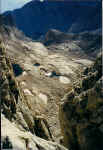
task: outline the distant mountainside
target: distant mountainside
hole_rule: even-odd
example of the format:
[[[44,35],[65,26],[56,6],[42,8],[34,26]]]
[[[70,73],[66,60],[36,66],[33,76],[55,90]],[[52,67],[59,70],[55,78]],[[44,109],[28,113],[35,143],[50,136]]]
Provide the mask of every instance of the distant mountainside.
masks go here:
[[[24,35],[25,34],[21,31],[17,29],[19,28],[17,28],[15,23],[13,19],[11,14],[7,14],[6,16],[4,15],[0,15],[0,39],[3,39],[1,40],[7,41],[11,39],[11,40],[17,38],[20,40],[22,40],[29,41],[30,39]]]
[[[7,17],[11,15],[15,24],[17,27],[19,29],[24,32],[25,35],[33,39],[37,39],[48,32],[48,30],[53,29],[59,30],[63,32],[75,33],[87,31],[96,30],[101,28],[101,24],[102,16],[101,18],[102,13],[101,2],[86,2],[82,1],[76,2],[77,1],[70,2],[72,1],[63,0],[65,1],[46,1],[42,2],[38,1],[32,1],[28,3],[21,8],[13,11],[11,11],[4,13],[5,17],[7,16]]]
[[[101,32],[102,34],[101,30],[96,30],[89,32],[91,31],[87,32],[89,31],[78,33],[67,33],[61,32],[57,30],[49,30],[45,36],[44,41],[45,42],[43,42],[45,46],[49,47],[53,47],[53,49],[55,49],[54,46],[55,45],[57,50],[57,48],[58,46],[59,48],[58,50],[60,51],[59,49],[60,49],[60,45],[64,45],[64,49],[71,49],[73,52],[73,49],[77,50],[81,49],[82,52],[84,52],[90,56],[92,54],[93,57],[98,55],[97,54],[101,51],[102,43],[102,37]]]

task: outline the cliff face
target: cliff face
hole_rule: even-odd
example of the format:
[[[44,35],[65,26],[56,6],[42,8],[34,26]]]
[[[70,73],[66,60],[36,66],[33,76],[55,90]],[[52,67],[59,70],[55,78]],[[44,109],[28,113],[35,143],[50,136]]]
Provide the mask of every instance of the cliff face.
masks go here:
[[[100,55],[92,66],[86,69],[83,73],[82,81],[81,81],[76,85],[74,87],[71,92],[67,93],[62,100],[62,104],[60,106],[60,121],[62,130],[63,138],[64,145],[69,148],[73,150],[89,150],[93,149],[94,150],[103,149],[103,84],[102,79],[103,81],[102,72],[102,55]]]
[[[52,142],[52,136],[47,122],[46,119],[41,116],[37,116],[35,113],[35,109],[33,114],[30,109],[30,103],[28,107],[28,105],[21,89],[13,74],[12,66],[9,57],[6,56],[5,48],[3,48],[3,46],[0,41],[0,44],[0,91],[1,111],[2,114],[1,117],[2,128],[1,126],[2,134],[1,133],[2,141],[2,148],[11,148],[21,150],[28,150],[30,147],[35,150],[39,150],[42,149],[47,150],[52,149],[50,150],[55,150],[59,148],[61,150],[65,150],[65,148],[55,143],[49,142],[44,140],[51,140]]]

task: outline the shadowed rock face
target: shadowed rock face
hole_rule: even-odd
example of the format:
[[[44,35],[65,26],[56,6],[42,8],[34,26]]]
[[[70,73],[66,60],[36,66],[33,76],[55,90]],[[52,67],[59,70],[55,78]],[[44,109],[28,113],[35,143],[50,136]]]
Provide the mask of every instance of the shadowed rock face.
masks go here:
[[[16,75],[14,76],[18,76],[22,74],[23,73],[23,69],[18,65],[20,64],[12,64],[14,74]]]
[[[86,31],[97,30],[95,29],[101,28],[101,2],[93,2],[87,1],[89,2],[79,1],[80,2],[72,1],[74,2],[65,0],[63,1],[48,1],[48,0],[43,2],[37,1],[33,1],[25,5],[23,8],[15,10],[11,12],[6,12],[5,15],[10,16],[10,13],[18,29],[22,30],[25,34],[27,36],[33,39],[37,39],[40,38],[41,35],[45,35],[50,29],[55,29],[59,30],[63,32],[69,32],[76,33]]]
[[[95,149],[93,150],[103,149],[103,100],[103,86],[102,67],[102,55],[100,55],[92,66],[86,69],[83,74],[86,76],[84,77],[83,77],[82,81],[76,85],[75,86],[73,90],[65,95],[62,101],[64,101],[63,102],[60,107],[60,119],[62,131],[64,138],[64,145],[69,148],[75,150],[79,149],[80,150],[88,150]]]

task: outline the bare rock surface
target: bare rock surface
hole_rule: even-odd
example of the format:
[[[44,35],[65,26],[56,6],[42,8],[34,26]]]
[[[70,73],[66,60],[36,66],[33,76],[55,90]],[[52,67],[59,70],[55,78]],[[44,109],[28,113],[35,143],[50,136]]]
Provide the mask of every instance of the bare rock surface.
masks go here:
[[[46,141],[34,135],[29,132],[25,132],[19,129],[16,124],[11,122],[7,119],[3,116],[5,115],[1,115],[1,129],[2,127],[1,133],[2,137],[1,138],[1,143],[2,147],[7,147],[5,146],[8,142],[10,147],[7,148],[10,148],[11,146],[11,149],[20,150],[25,150],[29,149],[36,150],[43,150],[41,149],[48,150],[66,150],[66,148],[63,148],[65,147],[59,145],[59,144],[48,141]]]
[[[64,150],[65,148],[54,142],[57,142],[64,145],[71,150],[91,150],[92,148],[95,150],[100,143],[100,149],[103,149],[103,145],[101,143],[103,127],[102,122],[102,99],[103,95],[101,91],[101,60],[98,58],[93,67],[89,67],[94,60],[96,55],[101,51],[101,34],[95,30],[93,33],[88,31],[76,34],[69,33],[64,33],[53,29],[47,33],[45,38],[44,35],[40,38],[40,33],[33,33],[39,36],[38,42],[24,36],[22,32],[16,29],[16,27],[13,23],[12,16],[8,12],[6,18],[5,14],[0,16],[1,21],[0,24],[0,41],[4,41],[0,45],[0,93],[2,120],[2,145],[12,147],[15,149],[29,149],[31,148],[37,150]],[[86,68],[83,74],[81,73],[84,69]],[[76,29],[79,29],[77,24]],[[52,10],[55,10],[54,6]],[[74,23],[72,27],[75,27]]]
[[[63,139],[64,144],[67,148],[75,150],[79,149],[80,150],[88,150],[95,149],[93,150],[103,149],[103,113],[102,115],[103,109],[103,85],[102,66],[102,55],[99,55],[92,66],[87,68],[84,70],[82,79],[77,83],[71,91],[66,94],[62,100],[60,107],[60,122],[62,131]]]
[[[33,98],[36,102],[36,96],[32,95],[30,90],[21,88],[13,73],[13,70],[10,59],[6,54],[6,52],[2,44],[0,42],[0,69],[1,67],[0,74],[0,91],[1,111],[2,115],[3,113],[2,121],[4,122],[2,130],[6,130],[8,130],[8,132],[5,131],[5,135],[7,133],[8,135],[6,136],[8,136],[12,129],[13,138],[15,136],[15,132],[10,124],[14,124],[16,125],[18,129],[16,130],[21,130],[25,132],[29,132],[33,135],[35,135],[46,140],[50,140],[53,141],[52,135],[47,121],[45,117],[41,114],[36,112],[36,109],[31,110],[33,109],[31,107],[33,102]],[[39,105],[42,107],[41,104],[42,100]],[[10,132],[9,131],[9,128],[11,128]],[[8,128],[6,127],[9,125],[10,125]],[[4,131],[2,133],[3,135]],[[24,147],[20,148],[23,149],[23,148]],[[43,98],[44,94],[42,97]],[[6,124],[5,122],[6,120]],[[35,107],[35,104],[34,105]],[[38,107],[39,109],[39,106]],[[15,141],[14,142],[15,144]]]
[[[11,60],[12,60],[12,64],[18,64],[22,71],[20,75],[16,76],[16,78],[19,83],[20,84],[25,96],[27,97],[27,101],[26,101],[32,111],[34,111],[34,110],[40,114],[44,114],[49,123],[50,129],[54,137],[54,140],[58,141],[58,137],[61,135],[60,130],[60,125],[58,117],[58,110],[59,110],[58,106],[60,102],[60,100],[67,91],[70,90],[73,83],[78,77],[76,76],[79,76],[82,69],[92,63],[92,59],[89,59],[87,55],[83,53],[85,55],[79,55],[81,51],[82,50],[76,49],[75,45],[73,46],[75,50],[71,51],[66,51],[65,53],[65,50],[61,51],[60,47],[64,49],[65,49],[65,45],[62,44],[62,43],[58,45],[54,45],[53,52],[52,49],[53,45],[46,47],[41,43],[39,42],[26,41],[18,40],[16,37],[16,40],[11,37],[11,39],[7,41],[5,41],[5,45],[7,50],[7,55],[10,56]],[[18,71],[17,68],[13,69]],[[77,52],[79,53],[77,56]],[[84,60],[85,57],[85,62]],[[81,61],[79,62],[76,61]]]

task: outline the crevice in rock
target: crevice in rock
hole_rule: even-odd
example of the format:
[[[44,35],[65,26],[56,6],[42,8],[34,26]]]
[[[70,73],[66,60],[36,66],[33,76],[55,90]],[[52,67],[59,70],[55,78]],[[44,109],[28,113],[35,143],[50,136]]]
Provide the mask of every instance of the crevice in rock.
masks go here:
[[[10,141],[9,137],[7,136],[6,136],[3,141],[2,145],[2,149],[12,149],[13,147],[11,142]]]
[[[40,65],[40,63],[35,63],[34,65],[35,67],[39,67]]]
[[[53,140],[51,132],[47,123],[45,120],[39,118],[35,118],[34,122],[35,120],[35,124],[34,128],[36,136],[37,136],[46,140]]]
[[[23,72],[23,70],[19,64],[12,64],[13,70],[15,77],[16,77],[22,74]]]

